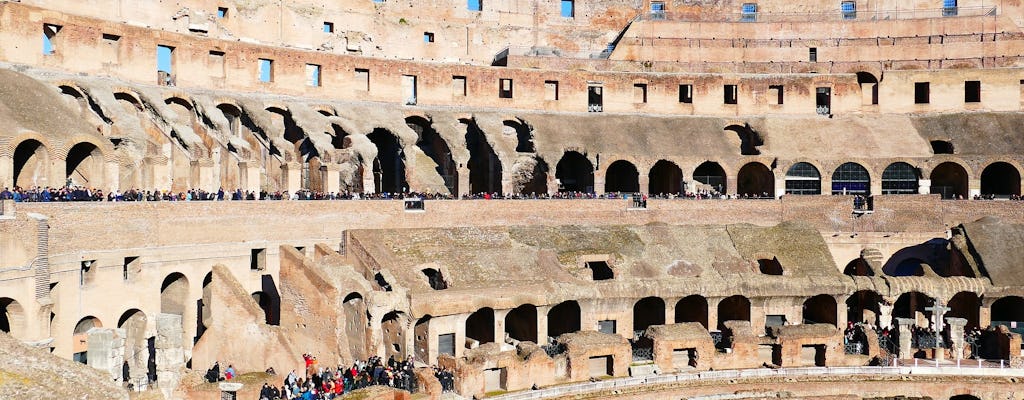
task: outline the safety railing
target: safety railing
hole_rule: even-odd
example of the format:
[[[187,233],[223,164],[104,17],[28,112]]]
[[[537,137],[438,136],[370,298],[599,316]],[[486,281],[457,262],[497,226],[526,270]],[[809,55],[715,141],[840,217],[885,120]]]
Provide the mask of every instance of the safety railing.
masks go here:
[[[902,9],[878,10],[865,10],[843,11],[838,9],[834,11],[797,13],[785,12],[765,12],[703,13],[659,11],[644,14],[640,16],[640,20],[651,21],[708,22],[743,22],[747,23],[796,22],[853,21],[877,21],[961,17],[986,16],[996,16],[1000,12],[996,6],[973,6],[971,7],[953,7]]]

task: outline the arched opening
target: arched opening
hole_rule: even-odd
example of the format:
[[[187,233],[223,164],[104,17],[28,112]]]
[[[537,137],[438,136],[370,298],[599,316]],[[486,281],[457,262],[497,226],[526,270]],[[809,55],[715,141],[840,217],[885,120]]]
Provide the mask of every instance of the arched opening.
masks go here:
[[[465,138],[470,157],[468,162],[470,193],[502,193],[502,167],[501,162],[488,140],[485,134],[473,121],[462,120],[466,125],[466,133]]]
[[[902,162],[897,162],[886,167],[882,175],[882,194],[917,194],[919,190],[919,182],[918,184],[919,171],[908,163]]]
[[[202,297],[198,300],[196,305],[197,309],[196,318],[197,316],[197,330],[195,338],[196,343],[201,338],[207,328],[212,324],[211,305],[212,290],[211,286],[212,280],[212,271],[205,275],[202,284]]]
[[[867,170],[862,165],[855,163],[849,162],[841,165],[833,172],[832,179],[832,195],[858,195],[865,196],[870,195],[870,177]]]
[[[536,152],[533,129],[528,125],[520,121],[515,121],[507,120],[503,122],[505,135],[514,133],[517,139],[516,152],[523,153],[532,153]]]
[[[13,156],[13,186],[27,188],[37,186],[48,186],[49,166],[49,154],[45,146],[41,142],[30,139],[22,142],[16,147]]]
[[[374,191],[378,193],[404,193],[407,187],[405,171],[404,152],[396,137],[390,132],[384,129],[376,129],[367,136],[377,149],[377,155],[372,162],[372,167],[374,183]]]
[[[495,323],[494,312],[492,308],[486,307],[480,309],[469,316],[466,321],[466,337],[475,340],[481,344],[494,342],[494,327]]]
[[[430,287],[435,290],[443,290],[448,288],[448,284],[445,280],[442,273],[438,270],[433,268],[426,268],[421,271],[426,278]]]
[[[348,338],[348,350],[351,352],[353,357],[361,359],[368,356],[366,346],[369,321],[365,303],[361,294],[357,292],[350,292],[343,298],[342,307],[342,313],[344,317],[344,333]]]
[[[1024,322],[1024,298],[1017,296],[1008,296],[996,300],[991,306],[991,320],[993,326],[1000,325],[1011,325],[1010,322],[1016,322],[1019,324]]]
[[[510,338],[520,341],[527,341],[537,343],[537,307],[531,304],[524,304],[508,312],[505,318],[505,332]]]
[[[877,105],[879,101],[878,90],[878,79],[871,73],[863,71],[858,71],[856,74],[858,83],[861,90],[862,100],[862,105]]]
[[[417,320],[414,326],[414,341],[415,355],[416,359],[429,363],[430,346],[429,326],[432,316],[428,314]],[[454,349],[445,349],[439,354],[449,354],[454,356]]]
[[[865,259],[861,257],[859,257],[851,261],[845,268],[843,274],[850,276],[874,276],[874,272],[870,267]]]
[[[740,155],[759,155],[761,153],[758,147],[764,144],[762,137],[748,125],[731,125],[724,128],[724,130],[734,132],[737,136],[740,142]]]
[[[612,163],[607,169],[605,181],[605,192],[622,192],[631,193],[640,191],[639,182],[639,174],[635,166],[630,162],[623,160],[619,160]]]
[[[406,123],[411,129],[417,133],[418,137],[416,144],[419,149],[428,157],[433,161],[435,171],[442,179],[449,195],[458,195],[458,176],[457,165],[452,156],[451,150],[447,143],[432,126],[431,122],[422,117],[416,116],[406,118]]]
[[[656,297],[646,297],[636,302],[633,307],[633,325],[634,337],[639,337],[650,325],[663,325],[665,322],[665,303],[663,299]]]
[[[331,123],[332,130],[331,139],[332,147],[336,149],[343,149],[347,148],[351,145],[350,141],[345,140],[350,136],[348,132],[344,130],[341,126],[335,123]]]
[[[609,265],[607,261],[591,261],[585,263],[587,269],[591,270],[591,274],[592,280],[597,281],[614,279],[614,272]]]
[[[538,157],[524,159],[520,158],[520,162],[524,163],[521,167],[522,170],[530,170],[529,175],[524,177],[518,183],[520,186],[519,193],[525,195],[546,194],[548,191],[548,178],[549,168],[546,162]],[[521,168],[515,168],[517,171]]]
[[[957,163],[951,162],[944,162],[935,167],[930,174],[931,184],[930,194],[940,194],[943,199],[968,198],[968,175],[965,169]]]
[[[979,397],[967,394],[960,394],[962,395],[957,395],[950,397],[950,400],[980,400],[980,398]]]
[[[146,334],[147,328],[147,317],[141,310],[135,309],[129,309],[119,318],[117,327],[125,330],[125,338],[124,359],[129,365],[131,379],[138,379],[147,376],[150,369],[151,362],[155,367],[155,348],[150,345],[150,341]]]
[[[581,329],[581,310],[577,301],[569,300],[558,304],[550,309],[547,315],[548,323],[547,336],[551,338],[555,338],[563,334],[577,332]]]
[[[934,305],[934,300],[926,295],[918,292],[908,292],[899,296],[893,306],[892,316],[896,318],[909,318],[915,320],[917,325],[921,327],[929,327],[932,313],[926,309]]]
[[[742,196],[757,197],[764,197],[769,198],[774,197],[775,183],[775,177],[771,170],[763,164],[756,162],[745,164],[739,171],[737,177],[737,194]]]
[[[675,163],[665,160],[659,160],[654,164],[649,173],[649,191],[651,195],[681,194],[683,185],[683,176],[682,171]]]
[[[877,292],[868,290],[861,290],[853,293],[846,301],[847,311],[847,322],[852,323],[864,322],[876,325],[879,323],[878,318],[880,314],[880,304],[882,300],[881,296]]]
[[[165,278],[161,286],[160,296],[161,302],[161,313],[170,314],[174,314],[183,316],[188,305],[188,295],[189,287],[187,278],[182,273],[172,273]]]
[[[221,113],[228,123],[227,132],[231,137],[242,137],[241,133],[242,125],[242,115],[240,110],[232,104],[217,104],[217,108]]]
[[[79,320],[74,329],[72,341],[72,348],[73,360],[85,364],[88,362],[87,356],[88,350],[88,331],[93,328],[97,328],[102,327],[100,320],[92,316],[88,316]]]
[[[705,297],[698,295],[690,295],[679,300],[675,306],[675,323],[694,322],[700,323],[708,330],[708,304]]]
[[[930,143],[934,154],[954,154],[954,145],[950,141],[938,140],[931,140]]]
[[[566,151],[556,167],[556,177],[560,183],[559,192],[579,192],[592,193],[594,190],[594,168],[592,163],[583,155],[575,151]]]
[[[783,275],[784,273],[783,267],[776,257],[769,259],[758,259],[757,261],[760,274],[769,275]]]
[[[716,162],[707,161],[701,164],[695,169],[693,179],[703,185],[707,185],[707,188],[714,192],[720,193],[724,193],[727,187],[726,176],[724,169]]]
[[[786,175],[786,194],[799,195],[821,195],[821,180],[819,170],[810,163],[803,162],[799,162],[790,167]]]
[[[821,294],[807,299],[803,304],[803,324],[830,324],[837,327],[837,303],[834,297],[825,294]]]
[[[718,330],[725,330],[725,322],[730,321],[750,321],[751,309],[751,303],[745,296],[735,295],[723,299],[719,302],[717,310],[718,318]]]
[[[390,311],[384,315],[381,321],[381,326],[382,342],[384,349],[384,358],[394,357],[397,361],[406,358],[405,337],[405,328],[408,324],[409,320],[405,313],[397,311]]]
[[[987,166],[983,171],[981,175],[981,194],[987,196],[1007,197],[1020,194],[1021,177],[1017,169],[1011,164],[1004,162],[996,162]]]
[[[959,292],[950,299],[947,305],[950,309],[945,315],[947,317],[963,318],[967,320],[966,328],[970,329],[975,327],[979,327],[979,318],[981,302],[979,296],[972,292]]]
[[[0,298],[0,332],[8,333],[16,338],[20,338],[24,333],[25,315],[22,307],[16,300],[9,298]]]
[[[887,275],[899,277],[900,276],[925,276],[925,268],[930,268],[926,262],[918,258],[907,258],[894,265],[896,266],[891,271],[887,271]]]
[[[75,145],[69,150],[66,161],[65,178],[74,185],[101,188],[105,187],[103,182],[104,168],[103,154],[97,146],[91,143],[86,142],[82,142]]]
[[[277,304],[277,300],[274,296],[263,291],[259,291],[252,293],[251,297],[257,303],[264,314],[264,323],[272,325],[278,325],[274,323],[276,319],[275,309],[279,307]]]

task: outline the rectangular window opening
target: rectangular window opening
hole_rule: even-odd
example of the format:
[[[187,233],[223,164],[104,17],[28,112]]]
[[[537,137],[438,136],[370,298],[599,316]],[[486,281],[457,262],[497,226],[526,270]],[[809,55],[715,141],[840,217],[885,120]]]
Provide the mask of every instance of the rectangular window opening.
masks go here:
[[[208,54],[208,63],[210,71],[212,76],[219,77],[224,77],[225,73],[224,65],[224,57],[225,53],[222,51],[210,50]]]
[[[265,270],[266,266],[266,248],[258,248],[256,249],[251,249],[250,266],[250,270]]]
[[[357,87],[358,90],[369,91],[370,89],[370,72],[368,69],[364,69],[357,68],[355,71],[355,75],[358,86]]]
[[[334,33],[334,31],[335,27],[333,22],[332,22],[327,21],[323,22],[323,32],[326,33]]]
[[[306,75],[307,85],[313,87],[321,87],[321,66],[316,64],[306,64]]]
[[[483,0],[467,0],[467,9],[470,11],[482,11],[483,9]]]
[[[106,33],[102,34],[102,40],[103,40],[105,44],[116,44],[120,41],[121,37],[121,36],[113,34],[109,34]]]
[[[558,81],[549,80],[544,82],[545,88],[545,100],[553,101],[557,101],[559,97],[559,85]]]
[[[679,103],[689,104],[693,103],[693,84],[680,84],[679,87]]]
[[[588,112],[603,112],[603,87],[595,85],[588,85]]]
[[[96,260],[82,260],[80,266],[80,286],[83,286],[93,281],[95,277],[97,269]]]
[[[616,320],[602,320],[598,322],[598,331],[602,333],[609,334],[616,334]]]
[[[981,81],[965,81],[965,88],[964,101],[967,103],[976,103],[981,102]]]
[[[755,22],[757,19],[757,3],[743,3],[742,6],[741,22]]]
[[[809,61],[812,62],[816,62],[818,61],[817,56],[817,48],[813,47],[809,49],[808,53],[809,57]]]
[[[724,99],[724,104],[728,104],[733,105],[738,103],[738,85],[724,85],[723,90]]]
[[[452,80],[452,84],[453,96],[460,97],[464,97],[467,95],[466,78],[465,76],[453,76]]]
[[[644,83],[638,83],[633,85],[634,87],[634,103],[647,103],[648,85]]]
[[[274,77],[273,64],[273,60],[260,58],[258,61],[258,70],[259,80],[262,82],[272,82]]]
[[[560,15],[566,18],[574,18],[575,14],[574,13],[574,0],[561,0]]]
[[[174,47],[163,45],[157,45],[157,64],[158,84],[165,86],[174,86],[175,82],[173,73],[174,61]]]
[[[847,20],[851,20],[856,19],[857,15],[856,6],[856,1],[842,1],[841,4],[841,10],[843,19]]]
[[[506,98],[511,99],[513,96],[513,80],[511,79],[503,78],[499,80],[499,98]]]
[[[56,40],[58,34],[62,28],[62,26],[50,24],[43,24],[42,51],[44,55],[53,55],[56,51]]]
[[[958,15],[958,7],[957,0],[943,0],[943,16],[954,16]]]
[[[404,95],[404,104],[409,105],[417,105],[417,76],[413,75],[402,75],[402,88]]]
[[[915,104],[926,104],[930,103],[930,82],[915,82],[914,87],[914,100]]]
[[[780,105],[784,104],[784,85],[769,85],[769,96],[774,105]]]
[[[435,41],[435,36],[433,32],[424,32],[423,37],[425,43],[434,43]]]
[[[132,257],[125,257],[123,264],[123,280],[128,281],[139,272],[141,271],[139,258],[137,255]]]
[[[227,17],[228,13],[228,8],[224,7],[218,7],[217,12],[217,18],[223,19]]]
[[[831,115],[831,87],[816,87],[816,113],[819,115],[824,115],[826,116]]]

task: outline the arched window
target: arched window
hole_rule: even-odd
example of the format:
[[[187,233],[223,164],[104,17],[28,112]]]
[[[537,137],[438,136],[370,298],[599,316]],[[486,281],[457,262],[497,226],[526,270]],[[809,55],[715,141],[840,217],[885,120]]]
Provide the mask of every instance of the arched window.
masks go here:
[[[882,194],[917,194],[919,185],[918,182],[918,174],[914,167],[909,164],[902,162],[898,162],[890,165],[883,171],[882,178]]]
[[[844,163],[834,171],[832,179],[832,195],[870,195],[870,177],[867,170],[862,166],[856,163]]]
[[[820,174],[817,168],[810,164],[805,162],[800,162],[791,166],[786,175],[786,194],[803,195],[817,195],[821,194],[821,189]]]

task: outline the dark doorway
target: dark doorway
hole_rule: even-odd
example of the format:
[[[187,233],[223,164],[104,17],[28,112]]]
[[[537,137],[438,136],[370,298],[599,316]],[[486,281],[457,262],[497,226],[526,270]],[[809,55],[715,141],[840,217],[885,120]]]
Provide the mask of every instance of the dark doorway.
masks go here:
[[[638,301],[634,304],[633,311],[634,318],[633,325],[634,337],[638,332],[642,332],[652,325],[663,325],[665,322],[665,303],[661,298],[655,297],[647,297]]]
[[[536,306],[529,304],[524,304],[508,312],[505,319],[505,331],[508,336],[515,340],[522,341],[537,342],[537,311]]]
[[[494,342],[494,311],[490,308],[482,308],[469,316],[466,321],[466,337],[472,339],[476,340],[481,344]]]
[[[751,302],[745,297],[737,295],[725,298],[718,303],[718,330],[725,330],[725,322],[734,320],[739,321],[750,321],[750,314]]]
[[[605,192],[613,193],[614,192],[622,192],[631,193],[640,191],[639,182],[639,174],[636,168],[632,163],[622,160],[613,162],[609,167],[606,174],[605,187]]]
[[[744,165],[738,173],[737,180],[737,194],[742,196],[757,197],[774,197],[775,183],[774,175],[768,167],[760,163],[755,162]]]
[[[803,305],[803,324],[830,324],[837,327],[837,302],[833,296],[823,294],[812,297],[806,300]]]
[[[594,184],[594,171],[593,164],[583,155],[574,151],[567,151],[556,166],[556,177],[560,182],[559,192],[579,192],[592,193]]]
[[[468,162],[470,193],[501,193],[502,165],[483,132],[473,120],[461,120],[466,126],[467,131],[465,136],[467,148],[470,154],[470,158]]]
[[[935,167],[930,174],[931,184],[930,194],[939,194],[945,199],[968,198],[968,175],[965,169],[958,164],[951,162],[945,162]]]
[[[665,160],[660,160],[654,164],[649,173],[649,191],[651,195],[682,194],[682,189],[683,175],[681,170],[675,163]]]
[[[457,165],[452,157],[451,151],[447,143],[433,127],[431,122],[422,117],[416,116],[406,118],[406,122],[409,127],[418,134],[417,147],[435,163],[435,170],[442,179],[446,188],[448,189],[449,194],[458,195],[458,176]]]
[[[984,169],[981,176],[981,194],[988,196],[1009,197],[1015,195],[1020,195],[1021,178],[1017,169],[1009,163],[1003,162],[997,162],[991,164]]]
[[[375,192],[400,193],[404,192],[407,187],[405,173],[404,152],[397,139],[390,131],[377,128],[368,137],[377,149],[377,156],[373,161],[372,168],[375,188]]]
[[[704,326],[705,329],[708,329],[708,304],[705,297],[698,295],[690,295],[679,300],[675,306],[675,323],[692,322],[697,322]]]
[[[708,161],[699,165],[694,172],[693,180],[695,181],[709,186],[711,190],[720,193],[724,193],[727,187],[726,182],[726,175],[724,169],[716,162],[712,162]]]
[[[548,337],[554,338],[566,333],[578,332],[581,328],[581,310],[578,302],[570,300],[561,303],[551,308],[547,315],[548,321],[548,329],[547,333]]]

